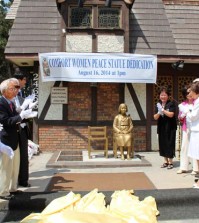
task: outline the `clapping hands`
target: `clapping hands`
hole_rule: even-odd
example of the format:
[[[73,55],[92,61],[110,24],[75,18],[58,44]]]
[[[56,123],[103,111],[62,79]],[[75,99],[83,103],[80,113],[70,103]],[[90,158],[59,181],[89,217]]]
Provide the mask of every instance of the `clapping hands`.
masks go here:
[[[180,118],[184,118],[187,114],[189,112],[189,108],[188,107],[181,104],[178,105],[179,109],[180,113],[181,111]]]
[[[159,114],[163,116],[164,115],[163,110],[163,108],[161,104],[159,103],[157,103],[158,113]]]
[[[31,110],[33,109],[28,109],[24,111],[21,111],[20,116],[22,119],[22,120],[25,119],[33,118],[37,117],[38,113],[39,112],[33,111]]]
[[[33,109],[38,105],[38,101],[33,102],[35,99],[35,94],[31,94],[33,95],[28,95],[30,96],[26,97],[23,103],[20,107],[21,111],[20,109],[20,115],[23,121],[23,119],[26,119],[33,118],[37,116],[38,112],[34,111],[31,110]]]
[[[38,103],[38,101],[34,102],[33,102],[35,98],[35,94],[33,94],[28,96],[27,96],[24,101],[22,105],[20,107],[22,111],[28,109],[26,108],[33,109]]]
[[[20,114],[20,117],[23,119],[21,120],[29,118],[30,114],[32,113],[32,109],[28,109],[26,110],[22,110]]]

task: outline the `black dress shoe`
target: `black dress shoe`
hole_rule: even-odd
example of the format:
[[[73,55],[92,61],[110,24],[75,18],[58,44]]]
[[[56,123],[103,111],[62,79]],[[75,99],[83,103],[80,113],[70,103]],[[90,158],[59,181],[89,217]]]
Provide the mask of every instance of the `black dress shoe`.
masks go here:
[[[27,183],[20,183],[19,186],[26,187],[31,187],[31,184]]]
[[[9,200],[14,199],[14,195],[10,194],[11,195],[4,196],[0,196],[0,199],[7,200]]]

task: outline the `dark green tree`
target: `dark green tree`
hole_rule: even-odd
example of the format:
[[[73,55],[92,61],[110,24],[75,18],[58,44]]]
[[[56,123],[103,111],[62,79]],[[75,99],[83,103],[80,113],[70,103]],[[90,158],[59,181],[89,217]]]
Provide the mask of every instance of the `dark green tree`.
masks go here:
[[[7,13],[10,7],[13,2],[13,0],[9,0],[5,1],[6,0],[1,0],[0,3],[0,82],[5,79],[10,77],[10,67],[9,63],[5,58],[5,57],[4,53],[7,42],[9,35],[9,31],[13,23],[14,22],[5,19]]]

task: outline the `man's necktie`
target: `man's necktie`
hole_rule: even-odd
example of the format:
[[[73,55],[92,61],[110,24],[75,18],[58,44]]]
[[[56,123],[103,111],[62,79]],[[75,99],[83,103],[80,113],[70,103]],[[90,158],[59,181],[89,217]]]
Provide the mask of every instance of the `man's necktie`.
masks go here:
[[[11,101],[9,105],[11,110],[13,113],[13,105]]]
[[[11,111],[13,111],[12,103],[9,104],[10,106]]]

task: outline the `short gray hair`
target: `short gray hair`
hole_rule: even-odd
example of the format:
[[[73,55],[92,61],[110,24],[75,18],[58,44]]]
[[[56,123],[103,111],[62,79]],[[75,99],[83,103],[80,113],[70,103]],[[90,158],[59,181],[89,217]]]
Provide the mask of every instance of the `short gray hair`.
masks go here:
[[[19,81],[15,78],[11,78],[7,79],[3,81],[2,82],[0,86],[0,90],[2,94],[8,89],[8,85],[11,83],[13,83],[13,82],[18,84],[19,86]]]

